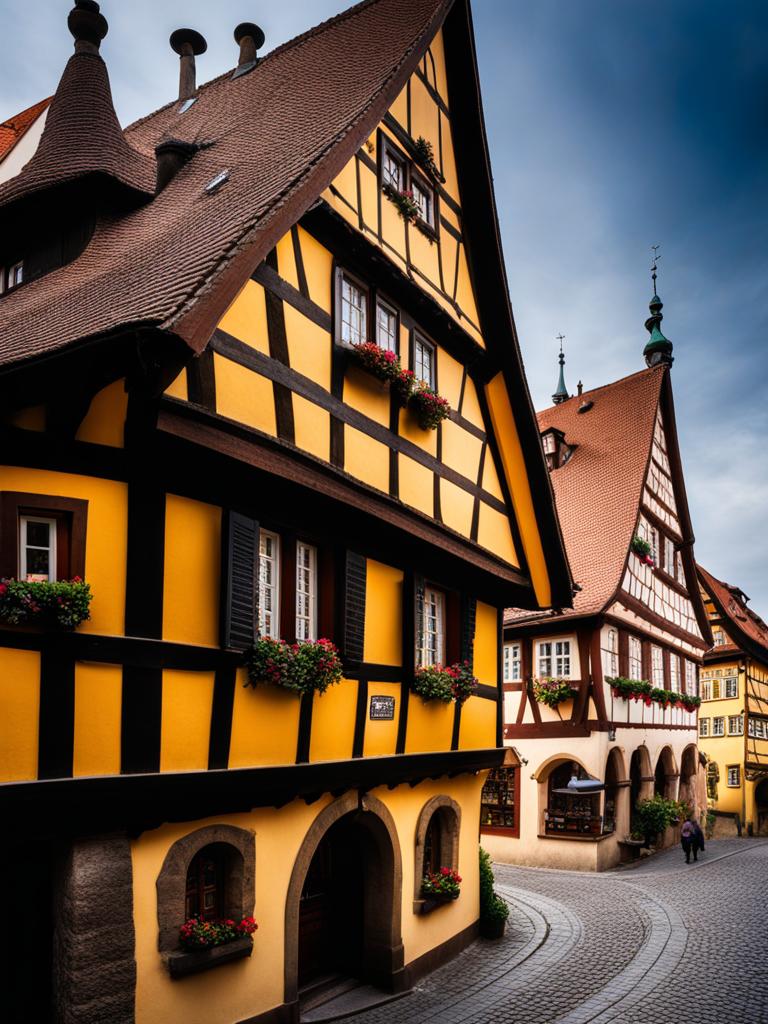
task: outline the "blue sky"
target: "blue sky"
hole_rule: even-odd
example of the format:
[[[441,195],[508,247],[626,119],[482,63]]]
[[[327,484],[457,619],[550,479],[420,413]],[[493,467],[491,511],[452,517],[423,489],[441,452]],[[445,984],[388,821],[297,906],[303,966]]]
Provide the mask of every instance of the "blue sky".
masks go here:
[[[650,285],[650,245],[660,243],[659,292],[665,304],[664,331],[676,346],[673,376],[678,422],[698,558],[714,574],[742,587],[752,598],[752,606],[768,618],[768,469],[765,455],[768,414],[768,7],[762,0],[671,0],[656,4],[641,0],[475,0],[473,10],[489,140],[512,300],[536,408],[546,406],[556,383],[557,333],[565,334],[567,386],[595,387],[641,368]],[[349,5],[331,0],[283,0],[277,7],[246,0],[181,0],[103,2],[111,29],[101,49],[108,63],[117,110],[124,125],[174,96],[179,62],[167,45],[168,34],[182,24],[199,29],[210,46],[197,65],[203,81],[235,64],[234,25],[256,19],[266,31],[267,50]],[[53,92],[72,45],[65,26],[69,0],[41,0],[24,6],[0,0],[0,33],[4,54],[0,83],[0,120]]]

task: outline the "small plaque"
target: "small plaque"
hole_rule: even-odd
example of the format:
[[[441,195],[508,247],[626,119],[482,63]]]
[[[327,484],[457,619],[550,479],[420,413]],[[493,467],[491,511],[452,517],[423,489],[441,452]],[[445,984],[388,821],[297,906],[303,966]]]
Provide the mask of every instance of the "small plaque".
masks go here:
[[[395,698],[391,696],[375,695],[370,696],[370,709],[369,714],[370,720],[393,720],[395,709]]]

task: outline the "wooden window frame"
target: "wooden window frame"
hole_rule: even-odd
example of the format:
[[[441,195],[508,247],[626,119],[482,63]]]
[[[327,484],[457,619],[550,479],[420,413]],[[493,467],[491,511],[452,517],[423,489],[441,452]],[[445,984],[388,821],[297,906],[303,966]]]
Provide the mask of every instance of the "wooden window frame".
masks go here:
[[[21,515],[57,520],[56,545],[56,579],[61,580],[85,577],[86,536],[88,501],[79,499],[26,492],[6,491],[0,493],[0,577],[17,578],[20,571],[19,533]]]
[[[366,295],[366,327],[362,341],[367,343],[371,338],[371,315],[373,294],[371,286],[356,274],[340,264],[335,264],[334,269],[334,289],[333,330],[334,344],[347,351],[352,348],[352,343],[342,340],[342,320],[343,298],[342,285],[345,277]]]
[[[283,587],[283,538],[279,532],[261,527],[259,532],[258,547],[258,574],[257,578],[258,598],[258,635],[262,638],[282,639],[283,609],[281,604]],[[269,632],[264,631],[262,624],[262,617],[265,613],[261,580],[261,562],[262,558],[261,545],[266,536],[277,541],[277,551],[272,557],[275,568],[276,578],[272,586],[275,598],[271,611],[272,613],[273,629]]]
[[[377,176],[379,190],[386,195],[387,188],[392,188],[391,184],[384,181],[384,164],[388,153],[403,169],[403,182],[401,190],[413,190],[414,183],[431,197],[432,223],[418,217],[416,227],[432,239],[437,239],[439,235],[440,214],[438,188],[418,166],[412,158],[385,133],[379,128],[378,137],[378,157]]]
[[[437,651],[435,665],[444,665],[449,663],[448,652],[448,635],[455,635],[457,631],[449,628],[449,604],[447,590],[429,581],[425,581],[423,591],[422,630],[422,636],[417,638],[416,661],[416,667],[431,667],[431,664],[422,659],[426,651],[426,595],[429,590],[442,599],[442,635],[438,634],[441,643]]]
[[[708,738],[710,735],[709,724],[710,726],[710,721],[709,716],[705,718],[699,718],[699,736],[702,738]]]
[[[416,347],[417,335],[420,342],[424,343],[426,347],[430,349],[432,354],[432,382],[430,386],[434,391],[438,392],[438,367],[437,352],[438,346],[424,331],[417,327],[413,327],[410,332],[409,345],[409,361],[410,368],[416,377],[417,382],[420,379],[416,373]]]
[[[399,307],[388,298],[385,293],[376,288],[371,289],[372,295],[372,306],[374,313],[372,328],[371,339],[379,348],[378,335],[378,309],[380,304],[395,316],[395,347],[394,352],[399,358],[400,352],[401,313]],[[389,351],[384,348],[383,351]]]
[[[730,765],[726,765],[726,788],[741,788],[741,766],[738,764],[732,764]],[[730,774],[733,770],[736,774],[737,782],[730,782]]]
[[[430,183],[425,175],[419,172],[411,161],[408,167],[408,188],[413,192],[414,185],[428,196],[431,208],[432,220],[424,220],[420,215],[417,220],[417,228],[433,239],[437,239],[439,220],[438,197],[437,189]]]

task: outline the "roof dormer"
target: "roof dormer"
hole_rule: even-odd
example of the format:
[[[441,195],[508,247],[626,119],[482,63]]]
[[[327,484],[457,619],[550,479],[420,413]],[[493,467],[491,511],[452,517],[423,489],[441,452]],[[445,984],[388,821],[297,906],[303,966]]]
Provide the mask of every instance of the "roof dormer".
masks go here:
[[[550,471],[562,467],[570,458],[576,446],[572,446],[566,443],[564,433],[556,428],[552,427],[541,433],[542,444],[547,466]]]

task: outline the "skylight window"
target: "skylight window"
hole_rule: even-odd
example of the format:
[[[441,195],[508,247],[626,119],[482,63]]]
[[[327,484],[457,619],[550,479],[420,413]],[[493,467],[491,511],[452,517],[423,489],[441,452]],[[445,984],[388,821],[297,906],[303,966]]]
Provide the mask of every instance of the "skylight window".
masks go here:
[[[178,109],[178,114],[183,114],[187,112],[197,101],[198,97],[194,96],[187,99],[182,102]]]
[[[205,187],[205,192],[209,195],[216,192],[229,180],[230,174],[230,170],[224,170],[214,177]]]

